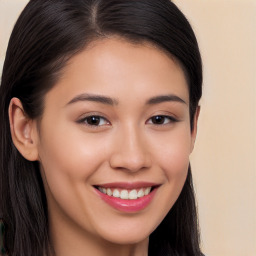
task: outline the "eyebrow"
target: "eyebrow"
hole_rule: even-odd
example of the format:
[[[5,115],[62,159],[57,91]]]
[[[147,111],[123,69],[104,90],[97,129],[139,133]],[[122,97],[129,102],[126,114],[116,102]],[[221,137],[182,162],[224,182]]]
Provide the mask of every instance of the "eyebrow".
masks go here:
[[[118,103],[119,102],[115,99],[106,96],[100,95],[90,94],[84,93],[86,94],[80,94],[76,96],[70,101],[66,104],[69,105],[78,102],[83,101],[87,101],[96,102],[108,105],[117,105]]]
[[[184,100],[177,96],[172,94],[168,95],[162,95],[154,97],[149,99],[146,103],[150,105],[155,104],[157,104],[165,102],[177,102],[182,103],[187,105],[187,104]]]
[[[118,105],[118,101],[117,99],[106,96],[101,95],[91,94],[83,93],[85,94],[80,94],[76,96],[66,104],[68,105],[82,101],[87,101],[96,102],[104,104],[113,106],[114,105]],[[146,104],[150,105],[163,103],[164,102],[177,102],[185,104],[187,104],[184,100],[177,96],[177,95],[170,94],[168,95],[162,95],[153,97],[146,101]]]

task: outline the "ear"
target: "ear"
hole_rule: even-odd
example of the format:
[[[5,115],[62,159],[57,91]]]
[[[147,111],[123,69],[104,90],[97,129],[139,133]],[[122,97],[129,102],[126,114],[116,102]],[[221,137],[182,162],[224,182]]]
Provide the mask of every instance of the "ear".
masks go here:
[[[200,106],[197,107],[194,117],[193,128],[193,129],[191,133],[191,152],[193,151],[195,143],[197,133],[197,129],[198,119],[200,112]]]
[[[12,98],[9,107],[9,117],[10,127],[12,139],[14,144],[18,150],[23,156],[25,158],[30,161],[34,161],[38,160],[37,137],[37,130],[35,121],[28,118],[24,111],[21,101],[17,98]]]

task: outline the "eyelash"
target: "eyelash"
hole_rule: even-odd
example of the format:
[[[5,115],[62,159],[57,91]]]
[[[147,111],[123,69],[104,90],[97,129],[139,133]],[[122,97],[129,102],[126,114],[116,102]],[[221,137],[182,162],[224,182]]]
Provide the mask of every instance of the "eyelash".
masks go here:
[[[110,123],[105,117],[97,115],[89,115],[91,116],[87,116],[79,120],[78,119],[78,123],[87,125],[88,126],[95,128],[105,125],[109,125]],[[97,121],[98,118],[99,122],[98,124],[92,124],[88,123],[88,121],[91,117],[91,122],[94,117],[94,121]],[[104,123],[105,121],[105,124],[100,124],[102,121],[102,119]]]
[[[91,127],[96,128],[107,125],[110,125],[110,123],[105,117],[98,115],[89,115],[91,116],[87,116],[77,121],[79,122],[77,123],[84,124]],[[148,119],[146,123],[159,126],[166,125],[173,123],[178,122],[178,120],[172,116],[164,115],[155,115]],[[93,121],[97,123],[94,124],[91,124],[88,122],[91,117],[91,120],[89,121]],[[157,121],[157,119],[163,122],[158,123],[154,123],[154,121]],[[103,124],[101,123],[104,122]],[[98,121],[98,124],[97,122]]]
[[[152,116],[149,120],[151,120],[150,124],[157,125],[157,126],[166,125],[173,123],[178,122],[178,120],[172,116],[164,115],[154,115],[156,116]],[[153,121],[153,119],[156,120],[156,118],[163,118],[164,120],[164,122],[162,123],[153,123],[152,119]]]

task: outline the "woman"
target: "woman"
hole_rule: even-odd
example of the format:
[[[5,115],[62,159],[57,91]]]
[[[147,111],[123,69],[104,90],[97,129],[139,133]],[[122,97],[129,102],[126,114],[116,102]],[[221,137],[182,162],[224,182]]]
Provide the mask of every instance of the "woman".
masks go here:
[[[58,255],[200,255],[198,225],[189,158],[194,145],[202,86],[202,71],[200,54],[195,36],[187,20],[174,4],[166,0],[107,0],[31,0],[18,19],[11,36],[4,65],[0,91],[1,105],[1,159],[1,216],[5,224],[4,246],[11,256]]]

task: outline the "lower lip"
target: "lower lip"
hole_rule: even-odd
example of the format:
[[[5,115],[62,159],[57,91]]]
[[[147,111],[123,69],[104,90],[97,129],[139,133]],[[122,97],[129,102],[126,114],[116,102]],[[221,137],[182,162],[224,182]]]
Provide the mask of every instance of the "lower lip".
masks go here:
[[[120,211],[125,212],[137,212],[142,210],[146,208],[150,203],[152,201],[157,189],[158,188],[154,188],[152,192],[151,192],[147,195],[137,199],[133,199],[133,200],[117,198],[112,196],[108,196],[108,195],[101,192],[97,189],[95,187],[95,189],[97,193],[101,198],[105,202],[114,208]]]

